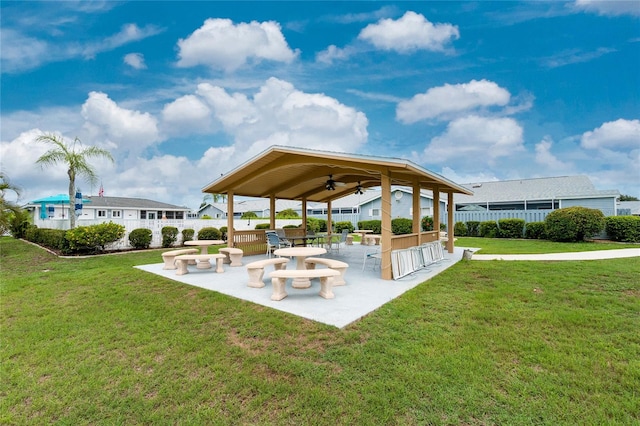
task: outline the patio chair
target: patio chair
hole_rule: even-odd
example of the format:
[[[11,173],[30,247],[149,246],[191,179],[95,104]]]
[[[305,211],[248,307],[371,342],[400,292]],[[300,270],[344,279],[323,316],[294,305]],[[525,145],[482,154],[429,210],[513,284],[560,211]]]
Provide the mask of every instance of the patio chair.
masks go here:
[[[284,240],[279,237],[275,232],[266,232],[267,242],[267,250],[266,254],[270,259],[273,250],[281,248],[290,247],[292,246],[288,240]]]
[[[369,259],[372,259],[374,262],[374,267],[375,267],[377,263],[379,265],[381,258],[381,253],[380,248],[375,248],[377,249],[369,250],[365,251],[364,256],[363,262],[363,266],[362,270],[364,271],[366,264]]]
[[[346,245],[346,241],[348,236],[349,230],[347,229],[343,229],[339,239],[334,239],[334,237],[332,237],[329,243],[329,249],[333,251],[334,245],[338,252],[339,252],[340,247],[341,243]]]

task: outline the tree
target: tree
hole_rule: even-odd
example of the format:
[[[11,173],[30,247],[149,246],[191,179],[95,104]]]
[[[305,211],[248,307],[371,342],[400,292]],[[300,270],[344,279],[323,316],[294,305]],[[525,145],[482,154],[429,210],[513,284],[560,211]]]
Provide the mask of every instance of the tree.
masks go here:
[[[226,198],[223,194],[212,194],[209,193],[205,194],[201,203],[200,208],[201,208],[208,204],[209,203],[216,203],[220,200],[223,204],[224,203]]]
[[[19,198],[20,194],[20,188],[10,182],[10,180],[6,174],[0,171],[0,235],[3,235],[9,228],[12,216],[19,213],[22,209],[17,205],[5,199],[5,194],[8,191],[13,191]]]
[[[69,179],[69,185],[68,189],[69,193],[70,211],[69,217],[71,229],[75,228],[76,217],[71,210],[71,205],[75,197],[76,187],[75,185],[76,177],[82,177],[92,184],[97,184],[98,179],[94,170],[88,162],[88,159],[94,157],[98,158],[101,157],[114,161],[112,156],[109,151],[93,146],[85,147],[81,147],[81,141],[77,138],[70,144],[66,143],[63,138],[52,134],[46,134],[38,137],[36,141],[48,144],[53,146],[50,150],[43,154],[36,162],[43,167],[63,163],[66,165]]]
[[[639,201],[639,199],[637,197],[628,195],[621,195],[619,199],[621,201]]]

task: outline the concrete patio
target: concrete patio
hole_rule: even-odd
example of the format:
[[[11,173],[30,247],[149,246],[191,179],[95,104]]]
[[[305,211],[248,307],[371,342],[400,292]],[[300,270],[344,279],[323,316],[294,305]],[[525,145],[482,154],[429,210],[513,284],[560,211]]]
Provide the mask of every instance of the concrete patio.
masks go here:
[[[318,280],[313,280],[310,289],[295,289],[288,283],[286,289],[289,296],[279,302],[270,300],[272,292],[271,280],[268,276],[274,267],[267,267],[264,276],[265,288],[252,288],[247,286],[248,276],[246,267],[232,267],[225,265],[225,272],[218,274],[214,269],[200,270],[190,265],[188,274],[179,276],[172,270],[163,270],[163,264],[159,255],[158,264],[136,266],[136,268],[182,283],[214,291],[329,325],[342,328],[355,321],[441,272],[461,260],[464,248],[456,247],[453,254],[445,253],[445,260],[412,274],[396,280],[381,280],[379,266],[374,266],[374,259],[369,259],[363,271],[364,253],[374,247],[355,244],[348,246],[342,245],[339,251],[333,250],[322,257],[344,261],[350,265],[345,274],[346,285],[334,287],[335,299],[325,299],[319,296],[320,286]],[[263,255],[243,257],[243,265],[267,257]],[[287,267],[295,268],[295,263]]]

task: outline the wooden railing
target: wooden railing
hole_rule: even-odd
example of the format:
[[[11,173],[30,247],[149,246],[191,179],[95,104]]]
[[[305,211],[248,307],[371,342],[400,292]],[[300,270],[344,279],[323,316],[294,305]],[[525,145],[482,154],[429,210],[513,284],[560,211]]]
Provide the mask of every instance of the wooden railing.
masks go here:
[[[306,234],[306,230],[303,228],[283,228],[285,235],[286,238],[299,237],[304,237]]]
[[[406,249],[412,247],[417,246],[423,243],[437,241],[439,237],[439,232],[435,231],[420,232],[420,240],[418,240],[418,234],[414,233],[410,234],[396,235],[392,236],[391,250]]]
[[[265,254],[267,249],[267,244],[266,235],[264,230],[246,230],[242,231],[235,231],[233,234],[233,247],[242,249],[245,256],[250,255]]]

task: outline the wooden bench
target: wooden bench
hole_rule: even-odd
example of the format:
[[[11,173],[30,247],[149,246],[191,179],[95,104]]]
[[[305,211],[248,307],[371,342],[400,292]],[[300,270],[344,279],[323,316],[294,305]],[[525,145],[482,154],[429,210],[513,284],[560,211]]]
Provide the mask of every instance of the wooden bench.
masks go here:
[[[321,264],[326,266],[331,269],[338,271],[340,275],[334,278],[333,286],[341,286],[346,284],[344,277],[346,270],[349,266],[347,263],[338,260],[323,258],[310,257],[305,259],[305,264],[308,269],[315,269],[316,264]]]
[[[175,257],[176,267],[177,265],[176,275],[183,275],[188,273],[187,265],[189,261],[193,260],[198,261],[196,268],[199,269],[211,269],[210,259],[216,259],[216,273],[224,273],[223,264],[225,254],[187,254],[185,255],[179,255]]]
[[[295,269],[287,270],[287,269],[272,271],[269,276],[272,278],[273,293],[270,300],[279,301],[288,296],[285,289],[286,280],[290,278],[306,278],[310,279],[315,278],[320,278],[321,290],[318,295],[326,299],[331,299],[335,297],[332,291],[333,281],[334,277],[339,276],[339,272],[335,270],[327,268],[320,269]]]
[[[175,261],[175,257],[179,255],[190,254],[194,254],[200,251],[197,249],[178,249],[162,253],[162,257],[164,262],[163,270],[176,270]],[[193,260],[191,264],[196,264]]]
[[[286,268],[286,264],[290,261],[288,258],[271,258],[253,262],[246,265],[249,277],[248,287],[261,288],[265,286],[263,280],[264,272],[264,268],[269,265],[274,265],[275,270],[280,270]]]
[[[225,254],[224,264],[228,264],[232,267],[242,266],[242,262],[243,252],[241,249],[235,248],[228,247],[219,249],[219,253]]]

